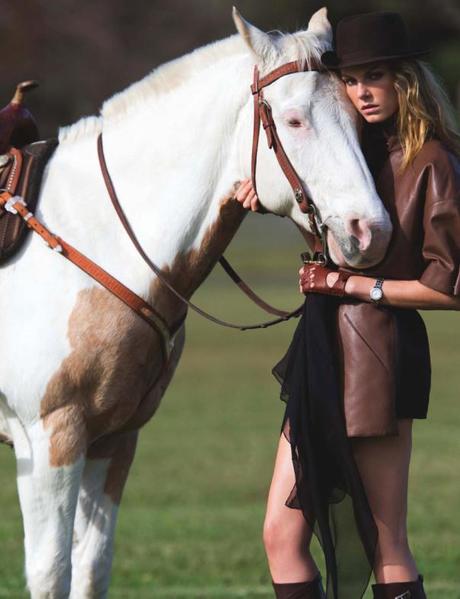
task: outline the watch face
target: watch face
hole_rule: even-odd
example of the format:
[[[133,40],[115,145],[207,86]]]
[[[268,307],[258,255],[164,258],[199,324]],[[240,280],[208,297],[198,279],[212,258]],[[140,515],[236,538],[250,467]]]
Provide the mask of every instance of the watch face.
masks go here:
[[[370,294],[371,299],[375,301],[379,301],[383,296],[383,293],[381,289],[377,287],[375,287],[371,289]]]

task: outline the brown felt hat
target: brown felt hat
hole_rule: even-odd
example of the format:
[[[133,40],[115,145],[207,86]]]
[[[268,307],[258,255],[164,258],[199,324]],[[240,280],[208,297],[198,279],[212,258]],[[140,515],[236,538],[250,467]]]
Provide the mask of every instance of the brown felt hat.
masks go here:
[[[425,54],[429,51],[410,48],[405,24],[400,14],[392,12],[375,12],[356,15],[342,19],[337,25],[336,34],[336,52],[330,51],[323,54],[321,58],[323,65],[330,69],[337,69],[391,59],[413,57]]]

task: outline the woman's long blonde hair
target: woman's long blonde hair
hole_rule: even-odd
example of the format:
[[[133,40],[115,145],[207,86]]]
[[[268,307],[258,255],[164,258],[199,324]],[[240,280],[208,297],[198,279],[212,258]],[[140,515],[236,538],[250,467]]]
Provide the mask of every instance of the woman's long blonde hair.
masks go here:
[[[419,60],[396,60],[391,66],[394,73],[395,81],[394,85],[398,95],[399,105],[399,110],[397,119],[398,133],[403,152],[403,160],[401,166],[402,171],[411,163],[426,141],[432,138],[436,138],[443,142],[450,150],[460,155],[460,135],[455,121],[453,108],[446,93],[427,65]]]

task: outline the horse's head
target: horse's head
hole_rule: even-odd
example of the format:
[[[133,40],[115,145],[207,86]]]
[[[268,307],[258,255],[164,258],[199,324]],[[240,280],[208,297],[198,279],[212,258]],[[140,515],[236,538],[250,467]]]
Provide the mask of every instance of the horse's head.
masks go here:
[[[376,192],[373,180],[361,151],[357,129],[357,114],[346,96],[342,82],[332,73],[314,70],[290,74],[282,77],[264,89],[264,97],[270,104],[278,133],[287,155],[300,178],[306,192],[317,208],[323,222],[327,227],[331,255],[335,262],[357,267],[368,267],[380,261],[385,253],[391,234],[390,219]],[[283,64],[293,61],[299,61],[313,68],[320,66],[320,55],[331,47],[332,32],[325,7],[313,15],[306,30],[291,34],[267,34],[245,21],[235,9],[233,14],[236,27],[253,55],[262,77]],[[261,132],[257,164],[257,186],[260,200],[264,207],[273,213],[289,217],[304,230],[309,230],[309,222],[298,206],[291,188],[266,142],[265,135]],[[247,147],[247,137],[241,142]],[[247,155],[247,148],[242,152]]]

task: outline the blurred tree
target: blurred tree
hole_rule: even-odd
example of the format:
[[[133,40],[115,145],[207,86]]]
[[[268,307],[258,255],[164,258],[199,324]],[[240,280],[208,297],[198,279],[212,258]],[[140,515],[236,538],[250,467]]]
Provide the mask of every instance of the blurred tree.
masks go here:
[[[235,3],[246,18],[264,30],[294,30],[305,27],[311,14],[325,3],[321,0],[57,0],[0,0],[0,31],[5,58],[0,64],[0,78],[2,82],[1,100],[6,104],[18,80],[36,78],[41,82],[41,89],[30,96],[30,107],[37,115],[44,135],[55,135],[57,126],[71,123],[81,116],[96,112],[104,99],[142,77],[156,66],[206,43],[234,33],[230,7]],[[327,5],[332,23],[349,14],[377,10],[396,10],[402,13],[408,24],[415,46],[433,48],[431,59],[453,98],[458,93],[460,65],[460,8],[457,0],[427,0],[422,3],[417,0],[328,0]]]

